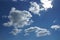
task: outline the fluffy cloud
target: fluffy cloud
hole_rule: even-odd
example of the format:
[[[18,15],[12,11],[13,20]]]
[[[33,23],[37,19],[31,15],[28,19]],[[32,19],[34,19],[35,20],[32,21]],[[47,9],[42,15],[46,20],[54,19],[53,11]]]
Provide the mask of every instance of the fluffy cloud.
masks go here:
[[[13,31],[11,33],[15,35],[17,34],[22,30],[19,28],[24,28],[22,27],[29,25],[33,22],[31,19],[32,16],[30,12],[23,10],[25,11],[15,10],[17,9],[13,7],[10,12],[9,16],[8,17],[9,21],[3,24],[4,26],[13,27],[14,27]]]
[[[40,6],[35,2],[30,2],[31,6],[29,9],[29,11],[30,11],[35,14],[40,15],[39,13],[40,11]]]
[[[60,29],[60,25],[52,25],[51,28],[56,30],[59,29]]]
[[[14,28],[10,33],[14,35],[16,35],[22,31],[22,29]]]
[[[53,7],[52,2],[52,0],[40,0],[42,4],[42,5],[46,11],[48,8],[52,8]]]
[[[49,31],[46,29],[37,27],[37,26],[33,27],[32,27],[25,29],[25,35],[27,35],[31,32],[35,32],[37,36],[38,37],[43,36],[50,35],[50,31]]]
[[[31,25],[29,24],[33,21],[30,20],[32,16],[30,12],[29,14],[29,12],[24,10],[24,11],[17,10],[14,8],[12,8],[8,17],[9,18],[9,22],[3,24],[6,26],[10,26],[19,27],[19,28],[27,25]]]

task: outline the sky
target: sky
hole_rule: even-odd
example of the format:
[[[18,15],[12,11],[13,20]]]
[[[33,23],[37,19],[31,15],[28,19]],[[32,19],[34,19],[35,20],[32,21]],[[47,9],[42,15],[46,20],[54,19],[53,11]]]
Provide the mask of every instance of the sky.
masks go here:
[[[0,0],[0,40],[60,40],[60,6],[59,3],[60,5],[60,0]]]

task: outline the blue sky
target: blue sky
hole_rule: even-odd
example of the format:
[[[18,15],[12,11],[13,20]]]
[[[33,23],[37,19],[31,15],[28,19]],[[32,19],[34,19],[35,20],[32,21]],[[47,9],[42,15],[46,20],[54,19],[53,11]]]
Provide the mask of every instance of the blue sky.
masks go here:
[[[19,0],[16,1],[13,1],[13,0],[0,0],[0,40],[60,40],[60,5],[59,4],[60,4],[60,0],[54,0],[52,2],[53,7],[52,8],[47,8],[47,10],[44,9],[41,12],[38,10],[39,11],[38,13],[40,14],[40,16],[37,14],[36,13],[33,13],[36,12],[37,10],[33,12],[28,9],[33,6],[31,6],[30,2],[33,2],[33,3],[36,2],[36,4],[38,4],[38,5],[41,4],[40,0],[27,0],[25,1],[23,0],[23,1],[19,1]],[[19,21],[20,19],[19,20],[17,19],[20,23],[23,23],[22,25],[18,25],[18,26],[22,26],[24,24],[24,27],[21,28],[21,27],[20,28],[17,27],[17,29],[22,29],[22,31],[21,32],[18,30],[19,32],[16,35],[13,35],[13,33],[12,32],[16,33],[13,31],[15,27],[15,25],[13,25],[14,23],[13,22],[11,26],[3,25],[4,23],[10,22],[10,20],[9,19],[8,16],[10,15],[10,12],[12,13],[12,12],[16,12],[17,9],[20,12],[25,14],[25,12],[27,13],[28,12],[29,12],[28,15],[29,15],[29,13],[32,15],[32,17],[31,16],[28,16],[30,18],[30,20],[28,19],[27,20],[29,20],[29,21],[26,22],[27,24],[24,24],[24,22]],[[49,35],[47,34],[45,36],[40,36],[41,34],[39,36],[38,38],[36,34],[38,34],[40,31],[39,32],[35,33],[38,30],[38,28],[41,28],[41,29],[39,29],[39,30],[43,29],[42,32],[46,32],[46,31],[49,31],[51,34]],[[31,20],[34,21],[30,25],[28,25],[29,24],[28,22],[30,22]],[[26,33],[25,30],[28,32],[29,35],[26,35],[26,36],[24,35]],[[33,27],[33,29],[30,29],[30,30],[32,30],[31,32],[28,31],[30,27],[30,28]],[[35,29],[35,31],[34,29],[36,25],[36,27],[39,27]],[[18,17],[24,17],[25,18],[24,16],[18,16]],[[12,19],[13,20],[12,22],[14,21],[14,19]],[[42,8],[44,8],[44,6]],[[25,11],[23,11],[24,9]],[[26,29],[28,29],[27,31]],[[44,31],[46,29],[46,31]],[[44,35],[44,33],[42,35]],[[23,15],[23,14],[20,14]],[[11,15],[12,16],[12,14]],[[13,15],[15,15],[13,14]],[[15,8],[15,9],[14,8]],[[14,10],[13,10],[14,9]],[[34,9],[35,10],[35,9]],[[12,11],[12,12],[11,12]],[[26,12],[27,11],[27,12]],[[18,12],[17,13],[18,13]],[[27,15],[26,15],[27,16]],[[14,16],[15,17],[15,16]],[[15,19],[16,20],[16,19]],[[37,29],[37,30],[36,30]],[[34,31],[33,31],[34,30]],[[12,31],[12,32],[11,32]],[[11,32],[11,33],[10,33]],[[19,32],[20,32],[20,33]]]

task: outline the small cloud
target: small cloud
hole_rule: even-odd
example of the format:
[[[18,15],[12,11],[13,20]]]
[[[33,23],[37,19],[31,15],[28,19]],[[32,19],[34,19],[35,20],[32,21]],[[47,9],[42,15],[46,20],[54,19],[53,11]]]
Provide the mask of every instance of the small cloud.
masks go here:
[[[57,21],[55,20],[52,22],[55,23]]]
[[[53,19],[53,23],[56,23],[57,22],[56,18],[54,21]]]
[[[30,11],[35,14],[40,15],[39,11],[40,13],[40,6],[35,2],[30,2],[31,6],[30,5],[29,11]]]
[[[37,26],[33,27],[32,27],[25,29],[25,35],[29,35],[30,32],[35,32],[37,37],[43,36],[50,35],[50,31],[49,31],[46,29],[37,27]]]
[[[60,29],[60,25],[52,25],[51,28],[56,30],[59,29]]]
[[[47,10],[48,8],[52,8],[53,7],[52,2],[54,0],[40,0],[44,9]]]
[[[13,23],[11,22],[6,22],[8,23],[4,23],[3,25],[8,27],[12,26]]]
[[[18,35],[16,34],[21,33],[22,29],[14,28],[10,33],[14,35]]]

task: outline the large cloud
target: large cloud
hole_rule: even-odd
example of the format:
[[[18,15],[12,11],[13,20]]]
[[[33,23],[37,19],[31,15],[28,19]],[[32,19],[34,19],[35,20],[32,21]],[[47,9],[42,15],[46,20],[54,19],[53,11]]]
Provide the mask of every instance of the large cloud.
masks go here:
[[[52,2],[54,0],[40,0],[42,4],[42,5],[46,11],[48,8],[52,8],[53,7]]]
[[[29,14],[29,12],[24,10],[24,11],[17,10],[14,8],[12,8],[8,17],[9,19],[10,20],[6,23],[3,24],[6,26],[11,26],[18,27],[22,27],[30,24],[32,21],[30,20],[32,16],[30,12]]]
[[[8,22],[3,24],[4,26],[13,27],[14,27],[13,31],[11,33],[15,35],[19,33],[20,32],[18,28],[21,28],[25,26],[30,25],[33,21],[31,19],[32,16],[30,12],[24,10],[24,11],[17,10],[13,7],[10,12],[9,16],[8,17],[9,21]]]
[[[59,29],[60,29],[60,25],[52,25],[51,28],[56,30]]]
[[[33,27],[32,27],[25,29],[25,35],[27,35],[31,32],[35,32],[37,36],[38,37],[43,36],[50,35],[50,31],[49,31],[46,29],[37,27],[37,26]]]

